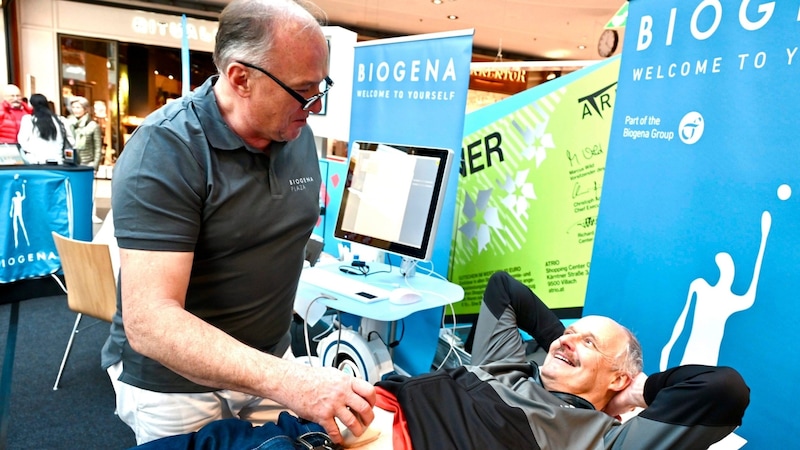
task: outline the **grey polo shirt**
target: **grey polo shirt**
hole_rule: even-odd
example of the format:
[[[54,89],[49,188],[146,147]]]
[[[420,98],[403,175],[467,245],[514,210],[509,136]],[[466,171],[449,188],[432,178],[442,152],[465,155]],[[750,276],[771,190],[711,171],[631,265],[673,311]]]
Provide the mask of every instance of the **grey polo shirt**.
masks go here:
[[[289,346],[288,331],[306,243],[318,218],[319,208],[320,170],[312,132],[307,126],[296,140],[285,143],[273,143],[268,154],[247,146],[222,120],[212,87],[217,78],[213,76],[194,92],[155,111],[134,132],[114,168],[112,203],[116,237],[121,248],[158,251],[195,252],[186,301],[188,311],[250,346],[279,355]],[[122,359],[124,371],[120,379],[128,384],[160,392],[202,392],[216,389],[212,386],[200,386],[176,374],[160,364],[133,351],[126,340],[118,293],[118,310],[102,355],[102,363],[105,368]],[[123,274],[120,283],[136,283]]]

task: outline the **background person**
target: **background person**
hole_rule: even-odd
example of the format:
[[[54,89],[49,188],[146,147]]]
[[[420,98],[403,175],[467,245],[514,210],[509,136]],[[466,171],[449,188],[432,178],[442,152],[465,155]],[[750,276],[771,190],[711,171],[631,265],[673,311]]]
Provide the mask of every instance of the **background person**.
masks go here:
[[[30,99],[32,110],[31,114],[23,116],[20,122],[17,140],[23,152],[26,161],[30,164],[63,163],[63,149],[65,137],[70,143],[72,139],[61,120],[51,111],[47,98],[41,94],[33,94]]]
[[[102,140],[101,131],[98,125],[91,117],[91,108],[87,99],[80,96],[75,96],[70,99],[70,109],[72,113],[68,120],[75,142],[74,147],[76,153],[79,157],[80,164],[86,166],[91,166],[97,172],[102,156]]]
[[[32,108],[26,103],[22,101],[23,97],[18,86],[11,84],[7,84],[3,90],[3,101],[0,110],[0,143],[16,143],[22,117],[32,112]]]
[[[101,131],[99,125],[91,118],[91,108],[87,98],[80,96],[72,96],[69,101],[71,113],[67,121],[70,125],[70,129],[74,137],[74,149],[80,165],[85,166],[92,167],[96,175],[103,155]],[[97,216],[96,211],[96,203],[93,203],[92,219],[93,223],[102,223],[102,219]],[[96,188],[96,181],[93,185],[93,195]]]
[[[116,390],[118,415],[134,430],[138,443],[195,430],[216,419],[234,416],[258,424],[275,420],[281,410],[289,409],[299,416],[319,423],[336,440],[340,436],[335,417],[359,435],[372,419],[374,386],[332,368],[312,368],[283,357],[289,347],[293,305],[305,254],[304,249],[319,215],[320,174],[315,142],[306,121],[310,112],[320,112],[320,84],[328,75],[328,45],[319,23],[306,9],[288,0],[234,0],[221,12],[213,57],[219,73],[193,92],[156,110],[135,130],[116,164],[112,183],[115,232],[120,248],[120,286],[117,313],[101,358]]]

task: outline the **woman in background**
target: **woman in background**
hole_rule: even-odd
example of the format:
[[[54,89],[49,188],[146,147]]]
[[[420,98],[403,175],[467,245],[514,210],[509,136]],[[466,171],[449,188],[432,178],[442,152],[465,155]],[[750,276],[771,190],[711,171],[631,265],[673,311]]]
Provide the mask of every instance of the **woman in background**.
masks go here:
[[[89,101],[83,97],[78,96],[70,98],[70,106],[72,114],[69,121],[75,141],[74,149],[79,156],[81,165],[92,166],[96,173],[100,164],[102,153],[102,140],[100,128],[96,122],[91,118]]]
[[[46,97],[41,94],[33,94],[30,99],[30,104],[32,108],[32,113],[21,117],[20,126],[17,138],[25,159],[30,164],[59,164],[63,163],[64,134],[66,130],[58,117],[51,111]],[[67,131],[67,138],[71,141],[71,137]]]

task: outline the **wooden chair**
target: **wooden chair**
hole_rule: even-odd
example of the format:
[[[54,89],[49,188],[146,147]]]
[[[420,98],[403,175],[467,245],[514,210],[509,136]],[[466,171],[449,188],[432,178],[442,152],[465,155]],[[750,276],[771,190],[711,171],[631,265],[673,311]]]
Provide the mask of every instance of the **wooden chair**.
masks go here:
[[[116,283],[109,250],[109,244],[74,240],[52,232],[53,237],[60,258],[66,284],[67,298],[69,309],[78,313],[52,390],[57,390],[75,336],[80,330],[78,330],[83,314],[110,323],[116,311]]]

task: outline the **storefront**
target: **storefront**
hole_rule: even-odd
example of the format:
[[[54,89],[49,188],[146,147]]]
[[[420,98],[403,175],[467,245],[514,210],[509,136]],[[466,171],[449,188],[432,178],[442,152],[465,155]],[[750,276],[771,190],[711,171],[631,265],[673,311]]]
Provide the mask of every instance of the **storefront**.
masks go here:
[[[212,58],[217,25],[216,17],[204,19],[186,17],[185,38],[182,16],[150,12],[133,9],[59,0],[26,0],[16,2],[19,43],[19,85],[25,96],[39,92],[53,101],[60,114],[69,115],[68,101],[74,96],[86,97],[93,109],[93,117],[103,129],[105,169],[111,166],[124,147],[126,139],[144,117],[165,103],[180,96],[184,90],[184,71],[188,71],[188,88],[193,89],[216,71]],[[357,33],[338,27],[323,27],[330,44],[330,77],[336,81],[336,86],[325,99],[325,113],[310,117],[308,121],[315,133],[321,156],[332,152],[329,148],[338,141],[348,141],[353,54]],[[184,37],[188,45],[188,64],[184,64],[182,52]],[[100,168],[99,177],[110,176],[110,171]]]
[[[55,104],[58,114],[69,115],[69,101],[77,95],[89,100],[94,120],[101,126],[104,146],[104,165],[112,165],[133,129],[151,112],[182,93],[184,78],[188,75],[188,85],[191,90],[217,71],[211,60],[217,25],[216,21],[186,18],[185,37],[182,17],[142,11],[59,0],[29,0],[18,3],[21,89],[26,96],[36,93],[42,93]],[[184,38],[188,44],[188,64],[183,64],[182,49]]]
[[[171,100],[180,96],[182,88],[180,51],[176,49],[59,34],[61,80],[61,114],[69,114],[69,100],[77,96],[85,97],[92,106],[93,116],[103,131],[104,148],[113,150],[106,152],[104,164],[111,164],[133,130],[147,114]],[[194,88],[215,72],[210,53],[195,51],[190,53],[190,89]]]

